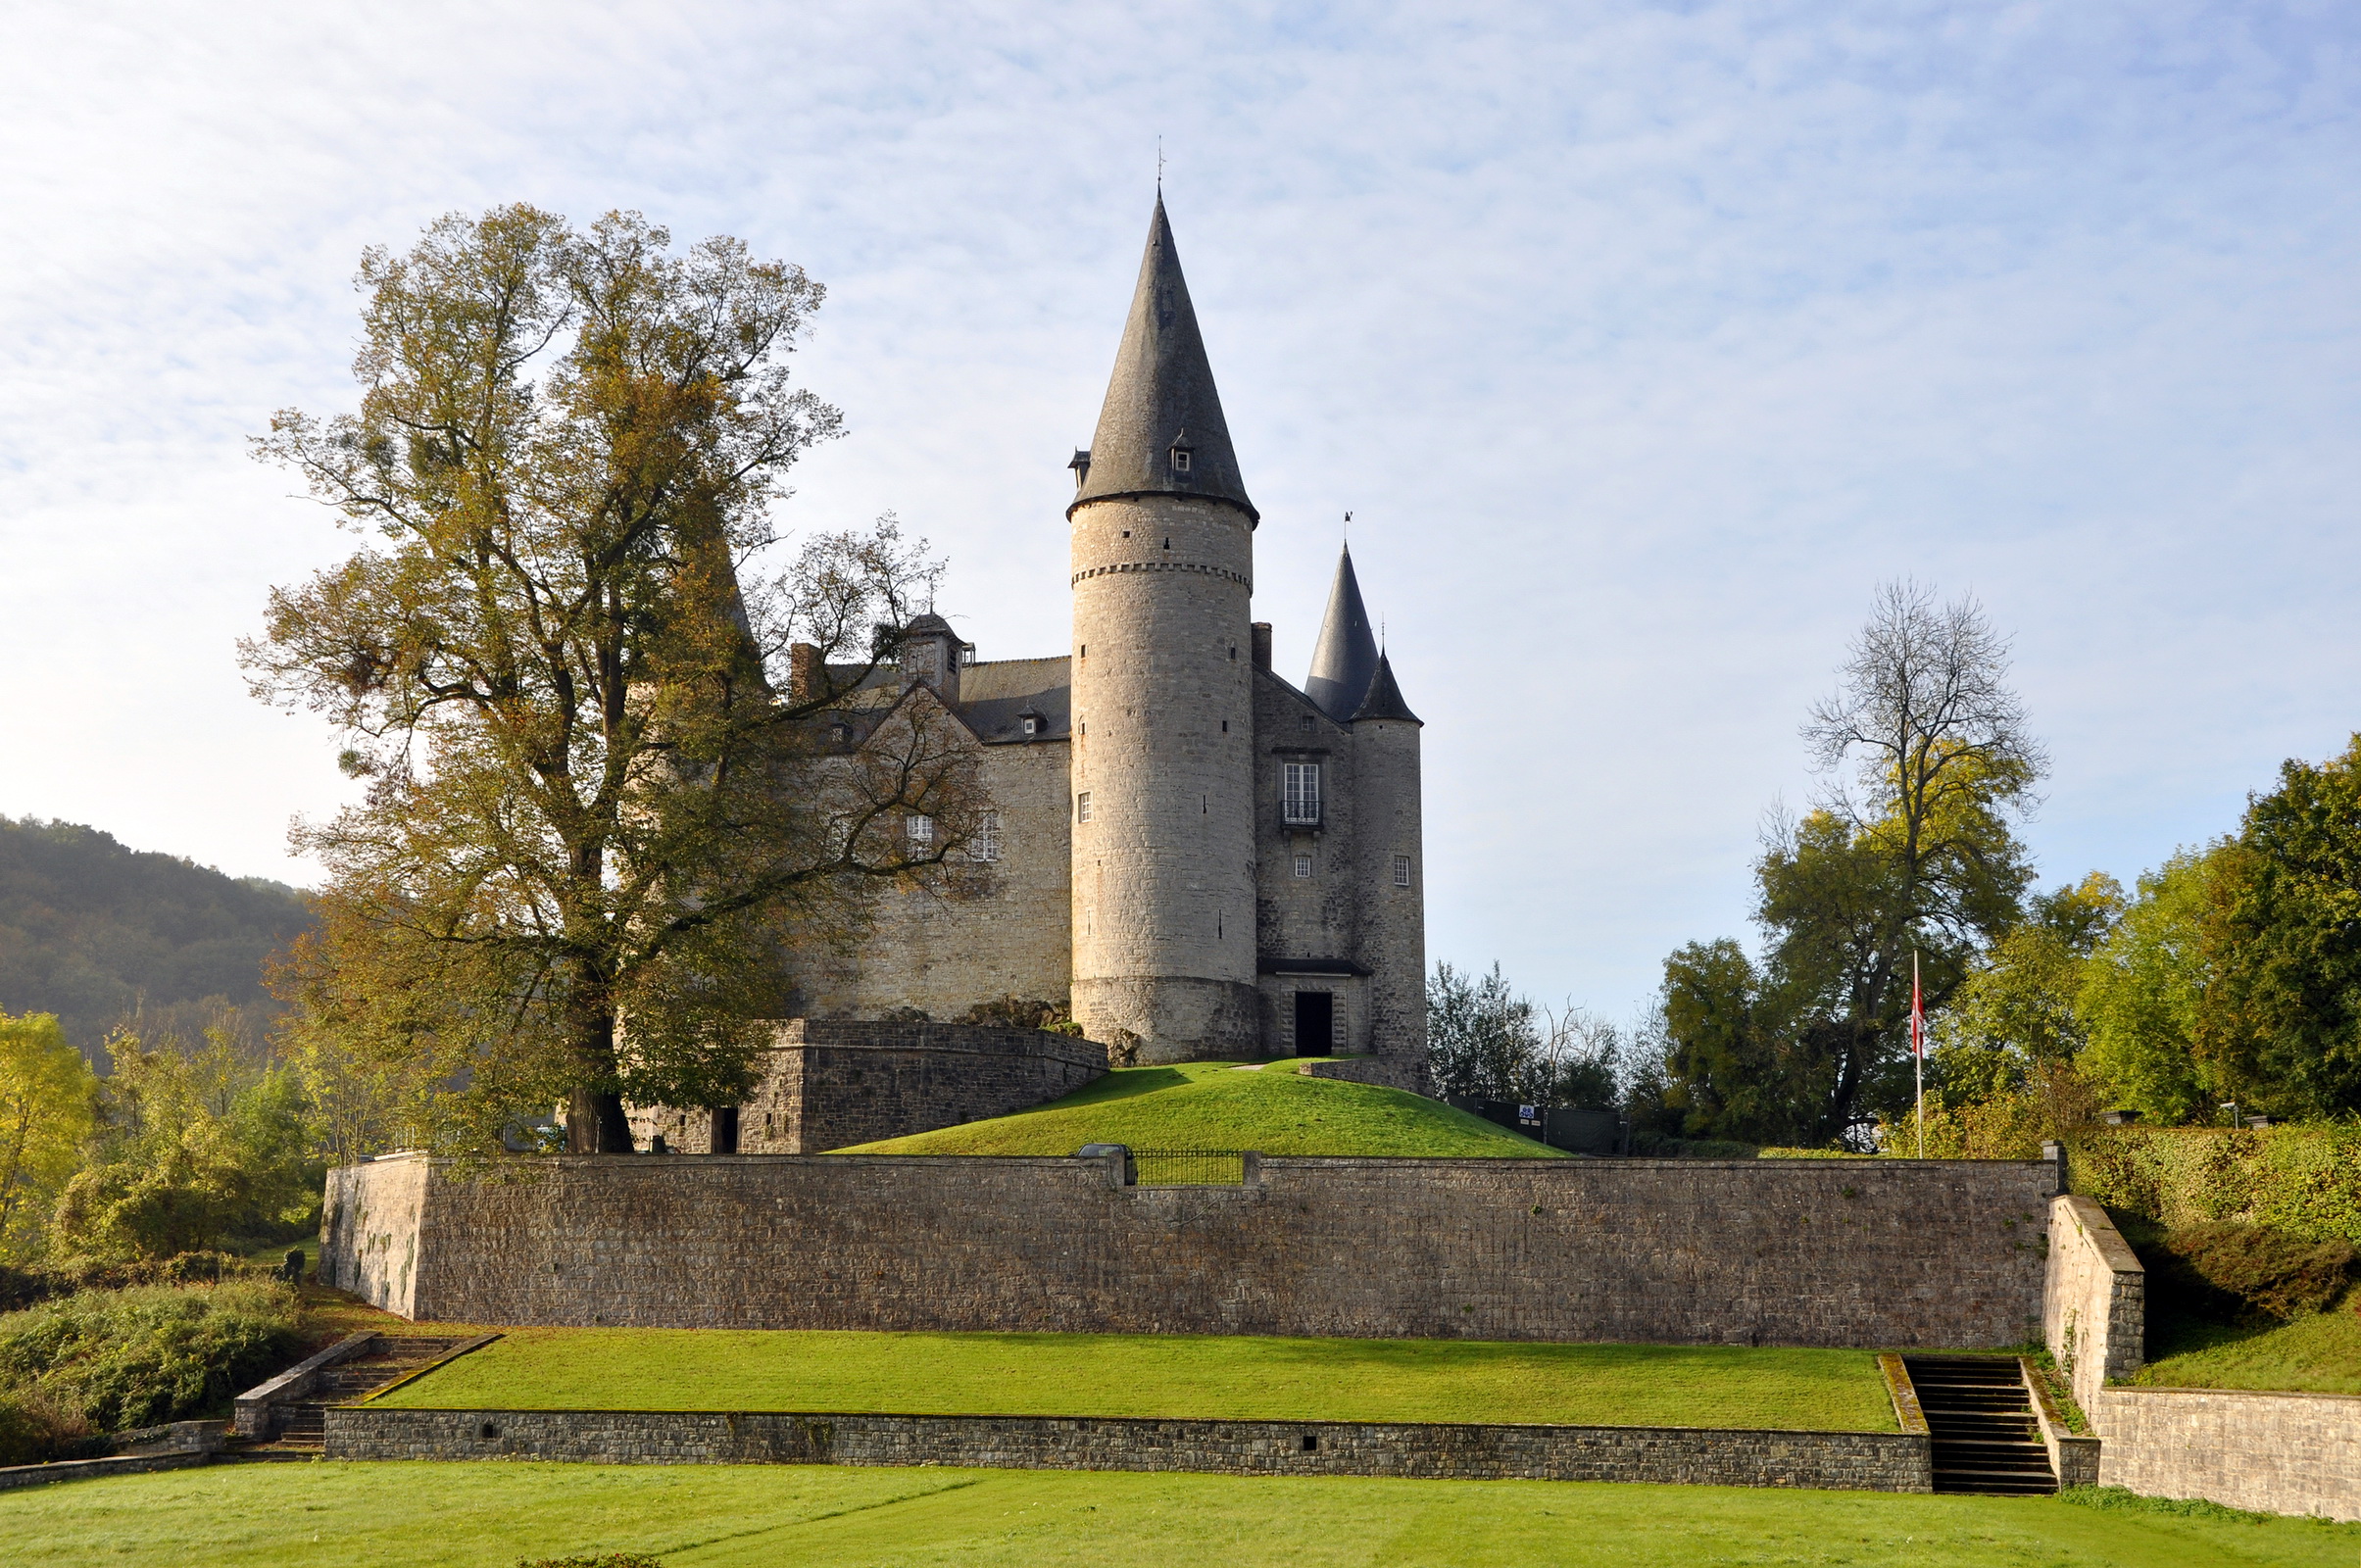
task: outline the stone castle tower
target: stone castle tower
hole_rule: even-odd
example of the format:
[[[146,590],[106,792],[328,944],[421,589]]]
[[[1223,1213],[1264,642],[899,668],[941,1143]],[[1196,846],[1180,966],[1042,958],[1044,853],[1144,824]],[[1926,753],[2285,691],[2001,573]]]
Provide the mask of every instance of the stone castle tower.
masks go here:
[[[983,867],[959,900],[910,890],[881,892],[857,950],[805,957],[781,1010],[810,1020],[961,1019],[1001,997],[1062,1004],[1117,1063],[1344,1054],[1371,1059],[1336,1071],[1411,1088],[1424,1084],[1424,869],[1420,823],[1420,728],[1372,631],[1349,553],[1341,558],[1308,677],[1300,689],[1271,669],[1271,628],[1251,618],[1257,511],[1246,491],[1160,195],[1091,449],[1073,455],[1076,490],[1068,510],[1072,641],[1066,657],[979,661],[947,619],[931,614],[904,628],[901,667],[870,675],[850,723],[856,739],[906,702],[940,705],[973,744],[990,825],[968,852]]]
[[[1251,597],[1256,511],[1247,497],[1159,194],[1137,285],[1091,449],[1076,455],[1077,496],[1071,506],[1073,768],[1076,813],[1072,842],[1074,1015],[1093,1039],[1137,1038],[1142,1062],[1254,1054],[1260,1038],[1256,982]]]

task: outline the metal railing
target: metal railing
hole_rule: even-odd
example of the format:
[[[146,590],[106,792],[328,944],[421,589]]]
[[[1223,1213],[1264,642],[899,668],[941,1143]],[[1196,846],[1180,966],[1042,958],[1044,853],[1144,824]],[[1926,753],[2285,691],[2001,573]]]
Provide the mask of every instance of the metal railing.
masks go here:
[[[1130,1152],[1137,1186],[1240,1185],[1245,1181],[1245,1152],[1238,1151],[1159,1150],[1133,1148]]]

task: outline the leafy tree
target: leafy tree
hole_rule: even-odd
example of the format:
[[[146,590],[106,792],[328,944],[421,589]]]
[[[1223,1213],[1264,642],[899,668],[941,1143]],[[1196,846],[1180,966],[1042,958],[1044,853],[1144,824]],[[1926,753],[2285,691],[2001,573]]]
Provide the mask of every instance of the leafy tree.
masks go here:
[[[219,1030],[199,1051],[148,1050],[134,1037],[119,1035],[108,1042],[115,1069],[101,1084],[99,1125],[85,1162],[66,1185],[54,1212],[52,1249],[70,1259],[103,1263],[164,1258],[214,1248],[224,1241],[279,1240],[316,1205],[320,1167],[311,1160],[300,1088],[286,1069],[251,1067]]]
[[[2219,845],[2210,851],[2181,851],[2156,871],[2140,876],[2137,897],[2095,949],[2075,1003],[2077,1024],[2089,1041],[2080,1065],[2111,1103],[2140,1110],[2150,1121],[2184,1122],[2216,1104],[2224,1087],[2216,1065],[2199,1054],[2198,1043],[2213,985],[2211,924],[2215,883],[2229,850]]]
[[[2126,906],[2121,886],[2105,873],[2092,871],[2080,884],[2069,884],[2031,901],[2027,919],[2000,936],[1933,1021],[1935,1082],[1953,1102],[1975,1102],[2023,1090],[2042,1069],[2074,1061],[2087,1044],[2087,1029],[2077,1010],[2090,956]]]
[[[0,1012],[0,1260],[22,1263],[37,1257],[45,1246],[43,1231],[58,1192],[79,1162],[82,1143],[91,1129],[96,1081],[81,1054],[66,1039],[54,1014],[29,1014],[14,1017]]]
[[[1513,995],[1497,960],[1489,974],[1470,974],[1439,960],[1428,985],[1428,1034],[1430,1068],[1436,1086],[1447,1095],[1499,1100],[1512,1096],[1521,1071],[1542,1044],[1531,1002]]]
[[[2212,888],[2217,908],[2215,1005],[2200,1013],[2196,1041],[2229,1095],[2283,1113],[2332,1117],[2361,1111],[2361,733],[2342,755],[2317,766],[2293,759],[2283,764],[2278,790],[2251,800],[2235,849],[2225,855]]]
[[[760,1016],[776,1003],[776,945],[837,939],[861,918],[861,890],[883,879],[934,880],[973,831],[971,755],[939,710],[911,699],[881,714],[863,692],[940,569],[893,526],[811,537],[783,578],[746,590],[740,569],[775,541],[767,512],[797,457],[840,429],[838,411],[789,383],[787,359],[823,292],[797,267],[759,261],[728,237],[673,254],[666,231],[620,213],[578,232],[555,216],[521,206],[438,220],[409,254],[365,256],[360,409],[324,421],[282,412],[258,452],[302,473],[316,495],[376,541],[305,584],[272,592],[267,636],[243,648],[258,695],[327,713],[349,739],[342,765],[369,785],[365,803],[295,834],[328,868],[320,927],[281,976],[303,1038],[332,1038],[347,1060],[376,1063],[421,1133],[461,1148],[493,1148],[508,1123],[563,1100],[574,1152],[629,1151],[623,1101],[728,1104],[743,1091]],[[817,650],[802,681],[785,667],[797,640]],[[912,812],[937,823],[924,841],[903,830]]]
[[[2015,923],[2031,870],[2010,824],[2035,805],[2034,786],[2047,764],[2006,681],[2007,648],[1971,598],[1940,606],[1925,588],[1899,582],[1880,588],[1870,618],[1850,648],[1838,694],[1815,706],[1802,734],[1829,788],[1801,819],[1775,819],[1755,871],[1765,951],[1756,964],[1731,941],[1686,947],[1667,960],[1664,986],[1665,1105],[1682,1109],[1685,1135],[1805,1145],[1866,1141],[1877,1116],[1910,1101],[1906,1025],[1914,956],[1931,1005],[1940,1005],[1987,945]]]

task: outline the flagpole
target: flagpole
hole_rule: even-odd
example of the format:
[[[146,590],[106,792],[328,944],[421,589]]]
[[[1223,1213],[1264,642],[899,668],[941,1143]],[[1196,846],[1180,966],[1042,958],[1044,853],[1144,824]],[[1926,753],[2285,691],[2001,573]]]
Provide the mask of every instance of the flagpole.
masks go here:
[[[1914,1064],[1917,1157],[1924,1159],[1923,1060],[1923,1017],[1920,985],[1918,952],[1913,950],[1913,999],[1911,1020],[1911,1040]]]

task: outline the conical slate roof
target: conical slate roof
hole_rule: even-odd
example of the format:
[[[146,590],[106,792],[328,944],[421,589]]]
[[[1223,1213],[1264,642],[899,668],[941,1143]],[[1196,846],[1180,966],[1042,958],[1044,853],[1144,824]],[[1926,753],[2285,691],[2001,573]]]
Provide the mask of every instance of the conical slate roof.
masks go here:
[[[1068,514],[1087,501],[1144,494],[1192,495],[1230,502],[1257,521],[1259,516],[1245,491],[1160,194],[1156,204],[1143,264],[1087,464]],[[1185,449],[1186,468],[1174,457],[1175,447]]]
[[[1330,717],[1346,723],[1353,716],[1379,666],[1380,655],[1361,597],[1348,548],[1342,554],[1303,692]]]
[[[1381,653],[1376,672],[1363,699],[1352,716],[1354,721],[1373,719],[1404,721],[1415,724],[1423,724],[1407,707],[1391,668],[1390,660]]]

